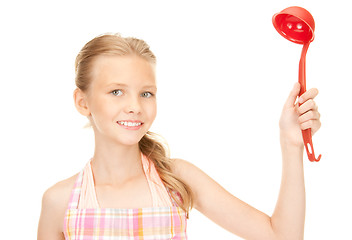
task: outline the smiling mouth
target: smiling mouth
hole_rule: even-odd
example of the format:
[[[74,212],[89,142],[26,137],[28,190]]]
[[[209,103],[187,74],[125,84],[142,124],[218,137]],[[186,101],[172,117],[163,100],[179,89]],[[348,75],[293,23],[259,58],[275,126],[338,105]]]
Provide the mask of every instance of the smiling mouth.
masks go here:
[[[118,124],[123,126],[130,127],[137,127],[142,125],[144,123],[140,122],[124,121],[117,121]]]

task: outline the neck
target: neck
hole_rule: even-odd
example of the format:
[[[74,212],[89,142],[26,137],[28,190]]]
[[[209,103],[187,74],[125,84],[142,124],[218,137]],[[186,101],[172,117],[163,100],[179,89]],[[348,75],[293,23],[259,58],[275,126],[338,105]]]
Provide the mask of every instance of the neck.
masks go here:
[[[103,141],[96,139],[95,144],[95,150],[92,161],[91,163],[96,183],[103,184],[117,184],[140,174],[143,172],[143,169],[141,161],[141,153],[139,149],[138,143],[134,145],[123,145],[115,143],[116,142]]]

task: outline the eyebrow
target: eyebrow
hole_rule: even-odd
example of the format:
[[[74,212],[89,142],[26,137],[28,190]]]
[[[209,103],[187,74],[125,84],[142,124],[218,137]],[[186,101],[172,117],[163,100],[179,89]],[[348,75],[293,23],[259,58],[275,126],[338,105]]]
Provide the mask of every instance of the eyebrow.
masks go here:
[[[128,87],[127,86],[126,84],[116,83],[110,83],[112,84],[108,84],[107,87],[116,86]]]
[[[112,83],[108,85],[107,86],[107,87],[118,86],[124,87],[128,87],[128,85],[120,83]],[[151,89],[149,88],[157,89],[156,85],[148,85],[141,87],[144,89]]]

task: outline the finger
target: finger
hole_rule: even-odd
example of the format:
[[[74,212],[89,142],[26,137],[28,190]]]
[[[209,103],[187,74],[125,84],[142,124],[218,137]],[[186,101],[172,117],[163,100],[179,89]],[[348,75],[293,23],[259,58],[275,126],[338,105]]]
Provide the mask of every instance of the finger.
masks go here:
[[[312,129],[312,133],[315,133],[321,126],[321,122],[318,120],[310,120],[308,121],[307,121],[301,124],[300,125],[301,130]]]
[[[320,120],[314,120],[313,124],[311,128],[311,132],[313,136],[320,128],[321,126],[321,124]]]
[[[319,92],[317,88],[314,88],[310,89],[304,93],[299,97],[298,101],[300,104],[305,102],[309,99],[313,99],[317,96]]]
[[[316,111],[317,111],[318,108],[314,100],[310,99],[308,100],[298,107],[297,111],[299,115],[301,115],[311,110]]]
[[[285,103],[284,107],[287,108],[294,106],[296,100],[298,96],[300,89],[300,84],[297,82],[296,82],[293,87]]]
[[[319,120],[320,118],[320,113],[317,111],[309,111],[303,114],[298,118],[298,122],[301,124],[308,121],[313,120]]]

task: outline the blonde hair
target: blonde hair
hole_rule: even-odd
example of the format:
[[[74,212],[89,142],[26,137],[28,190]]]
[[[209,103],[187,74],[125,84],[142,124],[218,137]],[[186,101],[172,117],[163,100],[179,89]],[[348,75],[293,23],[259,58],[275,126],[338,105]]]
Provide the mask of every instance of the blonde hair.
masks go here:
[[[76,76],[75,80],[76,86],[84,92],[88,90],[91,80],[91,70],[94,63],[94,59],[99,56],[104,55],[122,56],[135,55],[140,57],[152,64],[156,64],[156,58],[145,41],[134,38],[126,38],[122,37],[118,34],[105,34],[97,37],[86,43],[77,56],[75,63],[75,70]],[[189,186],[173,174],[172,171],[173,160],[169,157],[167,145],[158,140],[158,135],[148,131],[142,138],[139,143],[139,148],[144,155],[153,162],[160,177],[164,184],[168,189],[171,196],[182,209],[187,212],[188,217],[189,210],[193,207],[193,195]]]

